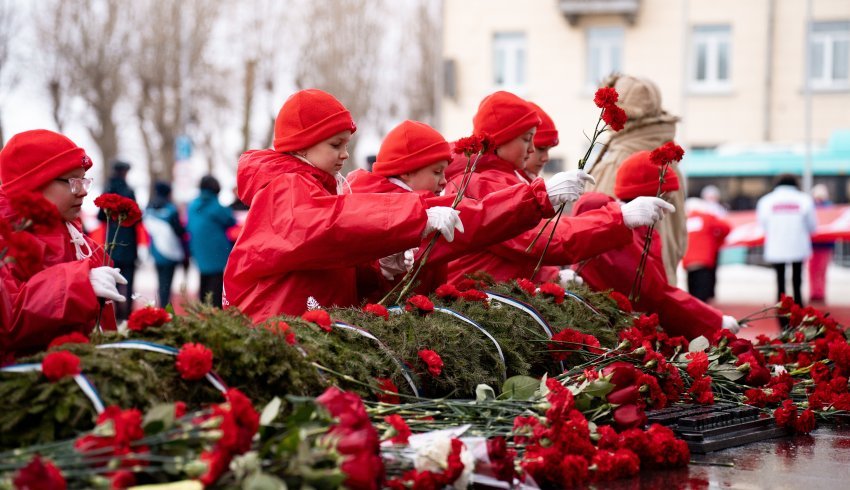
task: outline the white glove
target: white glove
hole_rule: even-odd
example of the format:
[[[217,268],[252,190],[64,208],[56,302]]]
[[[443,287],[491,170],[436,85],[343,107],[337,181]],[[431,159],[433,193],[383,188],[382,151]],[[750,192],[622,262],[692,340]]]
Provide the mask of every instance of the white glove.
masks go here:
[[[593,177],[582,170],[572,170],[564,172],[560,172],[545,181],[548,196],[553,207],[557,207],[566,202],[573,202],[579,199],[583,192],[586,182],[597,183]]]
[[[665,212],[675,212],[675,207],[662,199],[656,197],[640,196],[629,202],[621,205],[621,209],[625,225],[629,228],[632,229],[642,226],[647,226],[653,224],[662,218]]]
[[[739,332],[742,327],[734,317],[727,315],[722,315],[722,324],[720,328],[729,330],[731,333],[735,334]]]
[[[459,216],[459,211],[449,207],[439,206],[426,208],[427,219],[427,223],[422,235],[423,238],[435,231],[440,232],[448,242],[452,242],[454,238],[455,229],[463,234],[464,228]]]
[[[126,285],[127,281],[120,273],[119,269],[104,266],[91,269],[89,273],[89,278],[93,289],[97,297],[108,299],[119,302],[125,302],[126,298],[118,293],[116,284]]]
[[[388,280],[393,280],[396,275],[407,273],[412,268],[415,261],[415,256],[418,251],[418,247],[379,259],[379,263],[382,275]]]
[[[567,287],[567,283],[571,282],[580,285],[584,284],[583,278],[579,275],[573,270],[568,268],[566,268],[559,271],[559,281],[561,286],[565,288]]]

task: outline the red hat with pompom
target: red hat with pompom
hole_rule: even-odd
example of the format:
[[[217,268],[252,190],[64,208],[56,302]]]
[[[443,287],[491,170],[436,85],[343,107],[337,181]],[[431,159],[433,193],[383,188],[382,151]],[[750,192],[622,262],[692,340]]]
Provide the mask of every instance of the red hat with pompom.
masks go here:
[[[449,145],[440,133],[427,124],[415,121],[407,120],[397,126],[388,133],[381,146],[372,170],[376,174],[384,176],[393,176],[415,171],[432,164],[443,161],[450,161],[452,157]]]
[[[23,192],[37,191],[49,184],[52,180],[78,168],[87,170],[92,166],[92,162],[83,149],[79,147],[64,135],[49,130],[39,129],[19,133],[12,137],[0,151],[0,186],[8,194]]]
[[[624,160],[617,172],[614,190],[615,195],[620,199],[626,201],[641,196],[655,196],[658,189],[660,166],[652,162],[650,158],[651,151],[640,151],[634,153]],[[662,192],[679,190],[680,186],[678,178],[671,165],[665,174]]]
[[[493,139],[494,145],[497,148],[535,127],[539,126],[541,121],[534,107],[527,101],[509,92],[499,91],[484,98],[480,104],[478,110],[473,119],[473,133],[477,136],[489,135]]]
[[[316,89],[306,89],[295,93],[289,97],[283,105],[275,121],[273,147],[277,152],[287,152],[307,149],[336,134],[347,130],[355,133],[356,126],[349,111],[344,107],[342,103],[329,93]]]

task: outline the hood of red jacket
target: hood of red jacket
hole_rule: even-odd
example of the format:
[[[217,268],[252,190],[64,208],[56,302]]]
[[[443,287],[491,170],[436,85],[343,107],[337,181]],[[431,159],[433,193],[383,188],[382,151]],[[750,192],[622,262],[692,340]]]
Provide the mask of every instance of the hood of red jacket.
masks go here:
[[[362,169],[357,169],[348,174],[347,181],[351,188],[352,193],[398,193],[415,192],[430,202],[434,199],[439,199],[439,203],[430,205],[447,205],[441,204],[444,200],[432,192],[423,190],[417,191],[411,191],[399,186],[391,181],[387,178]]]
[[[385,177],[373,173],[363,169],[357,169],[348,174],[347,179],[353,193],[390,193],[409,192],[409,191],[395,184]]]
[[[249,206],[256,195],[276,178],[284,174],[295,173],[301,174],[309,177],[332,194],[336,194],[336,181],[333,176],[302,161],[291,155],[270,150],[251,150],[243,154],[239,159],[237,173],[237,193],[240,200]]]

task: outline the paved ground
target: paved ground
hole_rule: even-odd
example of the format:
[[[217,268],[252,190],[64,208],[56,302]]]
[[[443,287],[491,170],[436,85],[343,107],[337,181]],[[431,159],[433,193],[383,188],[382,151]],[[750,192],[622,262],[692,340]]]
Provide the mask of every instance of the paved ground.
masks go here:
[[[718,269],[718,286],[715,306],[724,312],[738,318],[743,318],[775,302],[775,278],[773,270],[764,267],[740,265],[726,265]],[[827,296],[825,304],[813,305],[824,311],[829,311],[841,324],[850,325],[850,268],[831,266],[827,274]],[[157,282],[155,270],[151,261],[145,261],[137,271],[136,281],[137,297],[136,301],[139,306],[155,301]],[[191,267],[187,278],[181,269],[175,275],[172,300],[178,304],[182,302],[179,298],[183,297],[196,298],[199,279],[197,268]],[[775,335],[778,331],[778,324],[774,319],[756,322],[750,327],[741,331],[742,336],[753,338],[759,334]],[[803,290],[804,297],[808,297],[808,281],[804,279]],[[683,288],[685,278],[680,274]]]

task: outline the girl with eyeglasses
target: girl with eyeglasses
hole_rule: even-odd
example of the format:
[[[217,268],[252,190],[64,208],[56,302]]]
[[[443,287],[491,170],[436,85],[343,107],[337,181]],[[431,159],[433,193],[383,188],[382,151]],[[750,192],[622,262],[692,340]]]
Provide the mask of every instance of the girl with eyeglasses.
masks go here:
[[[80,217],[82,203],[93,181],[84,174],[93,164],[85,152],[65,136],[48,130],[33,130],[14,135],[0,152],[0,219],[13,223],[19,219],[10,203],[10,198],[23,193],[38,193],[56,207],[62,219],[60,224],[45,229],[41,227],[26,230],[33,236],[41,262],[33,276],[25,273],[13,262],[0,267],[0,284],[4,306],[0,331],[0,354],[19,356],[42,350],[56,337],[74,332],[90,333],[97,321],[101,308],[98,298],[121,302],[127,300],[117,292],[116,284],[125,282],[117,269],[102,266],[104,259],[102,248],[82,233]],[[101,323],[104,329],[115,329],[114,313],[109,301],[101,316]]]

